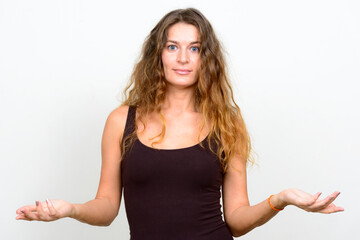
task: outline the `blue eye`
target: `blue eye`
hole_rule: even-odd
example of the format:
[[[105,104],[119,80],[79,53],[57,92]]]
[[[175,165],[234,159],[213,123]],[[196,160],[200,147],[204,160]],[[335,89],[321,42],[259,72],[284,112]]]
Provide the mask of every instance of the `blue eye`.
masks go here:
[[[199,50],[199,48],[197,47],[191,47],[191,51],[196,52],[200,51]]]
[[[176,50],[176,46],[174,45],[169,45],[168,48],[170,50]]]

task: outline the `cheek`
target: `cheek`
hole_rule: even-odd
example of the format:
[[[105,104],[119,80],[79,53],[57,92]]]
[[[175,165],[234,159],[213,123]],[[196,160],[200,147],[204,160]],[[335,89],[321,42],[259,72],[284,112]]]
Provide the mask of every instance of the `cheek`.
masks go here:
[[[170,56],[166,55],[167,54],[162,54],[162,62],[164,70],[165,70],[171,66],[171,61]]]
[[[163,54],[162,57],[162,61],[163,71],[162,69],[165,79],[171,78],[171,64],[170,64],[171,62],[169,58],[170,57],[165,54]]]
[[[201,64],[201,60],[199,56],[196,60],[195,58],[194,64],[197,71],[199,71]]]

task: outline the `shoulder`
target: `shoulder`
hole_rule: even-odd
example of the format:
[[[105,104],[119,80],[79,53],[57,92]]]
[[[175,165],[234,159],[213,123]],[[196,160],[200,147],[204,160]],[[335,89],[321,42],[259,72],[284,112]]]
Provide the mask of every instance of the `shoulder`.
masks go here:
[[[123,132],[126,124],[127,116],[129,108],[129,106],[123,105],[122,105],[113,110],[109,115],[106,121],[106,127],[115,131],[121,134],[121,136]]]
[[[123,122],[124,120],[126,123],[127,113],[128,115],[129,106],[125,105],[123,105],[118,107],[111,112],[108,117],[108,120],[113,121],[115,121],[114,120]]]

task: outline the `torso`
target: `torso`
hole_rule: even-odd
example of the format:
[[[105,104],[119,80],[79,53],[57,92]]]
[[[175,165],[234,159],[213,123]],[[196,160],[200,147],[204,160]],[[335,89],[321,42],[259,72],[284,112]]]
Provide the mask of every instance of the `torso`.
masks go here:
[[[125,155],[121,167],[121,175],[124,192],[125,207],[129,223],[131,240],[159,240],[163,239],[182,240],[229,240],[233,239],[230,231],[222,218],[220,199],[221,195],[220,190],[224,177],[221,165],[218,158],[210,151],[206,140],[206,133],[202,134],[204,148],[199,145],[198,136],[199,130],[198,126],[194,126],[194,121],[198,114],[186,114],[176,118],[177,122],[183,120],[183,125],[173,125],[176,123],[167,117],[167,131],[172,133],[166,135],[163,142],[154,148],[150,147],[151,142],[145,140],[159,134],[161,130],[161,120],[147,121],[147,127]],[[125,136],[134,130],[135,109],[130,107],[125,128]],[[192,141],[181,141],[187,136],[192,137]]]

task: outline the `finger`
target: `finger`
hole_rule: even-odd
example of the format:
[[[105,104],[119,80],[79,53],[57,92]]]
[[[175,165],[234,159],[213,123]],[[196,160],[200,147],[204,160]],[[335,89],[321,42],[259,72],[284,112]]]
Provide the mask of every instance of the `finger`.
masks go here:
[[[55,217],[57,212],[52,203],[49,199],[46,199],[46,203],[49,211],[49,215],[53,217]]]
[[[48,215],[44,210],[42,206],[42,203],[40,201],[36,201],[36,206],[37,206],[36,210],[40,220],[48,220],[48,216],[47,218]]]
[[[334,192],[334,193],[330,195],[326,198],[323,200],[325,200],[324,203],[326,206],[330,204],[334,201],[335,201],[335,199],[339,196],[340,192]]]
[[[39,220],[37,213],[33,211],[31,211],[28,209],[24,209],[23,212],[25,213],[23,213],[26,218],[31,221],[32,220]]]
[[[18,210],[16,211],[17,215],[24,215],[24,211],[22,210]]]
[[[322,193],[323,192],[317,192],[314,196],[315,200],[317,200],[320,196]]]
[[[36,205],[26,205],[28,206],[24,206],[16,210],[16,213],[19,214],[23,213],[24,209],[26,209],[30,211],[36,211]]]
[[[334,208],[334,212],[341,212],[345,210],[343,207],[337,206]]]
[[[30,221],[32,220],[28,218],[24,215],[17,215],[16,218],[16,220],[25,220]]]
[[[340,212],[344,211],[344,208],[339,206],[336,206],[336,205],[332,203],[325,208],[319,211],[321,213],[326,213],[328,214],[333,213]]]
[[[22,210],[18,210],[16,211],[17,213],[16,220],[18,220],[24,218],[25,218],[24,213]]]
[[[315,202],[316,203],[312,206],[311,207],[312,211],[319,211],[326,208],[337,198],[340,193],[341,192],[334,192],[334,193],[328,196],[325,199]]]

